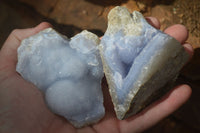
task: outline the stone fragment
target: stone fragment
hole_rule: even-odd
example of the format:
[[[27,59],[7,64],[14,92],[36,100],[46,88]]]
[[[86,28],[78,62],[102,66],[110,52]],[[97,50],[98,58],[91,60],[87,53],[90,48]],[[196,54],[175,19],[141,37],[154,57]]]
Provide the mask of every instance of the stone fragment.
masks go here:
[[[18,61],[16,69],[21,75],[23,78],[32,83],[40,89],[45,95],[45,99],[48,106],[53,112],[59,115],[63,116],[76,127],[81,127],[89,124],[94,123],[101,119],[104,115],[103,97],[101,89],[101,80],[103,76],[103,69],[101,60],[98,49],[99,39],[96,35],[87,31],[84,31],[70,39],[65,36],[61,35],[51,28],[48,28],[22,41],[21,45],[18,49]]]
[[[177,76],[180,70],[187,61],[189,56],[179,42],[170,36],[160,31],[149,25],[140,12],[134,11],[133,13],[129,13],[129,12],[126,8],[118,6],[111,10],[108,16],[108,27],[106,32],[101,41],[100,48],[101,55],[103,63],[104,70],[108,83],[110,92],[114,106],[116,114],[119,119],[123,119],[128,117],[139,112],[153,101],[168,91],[171,87]]]

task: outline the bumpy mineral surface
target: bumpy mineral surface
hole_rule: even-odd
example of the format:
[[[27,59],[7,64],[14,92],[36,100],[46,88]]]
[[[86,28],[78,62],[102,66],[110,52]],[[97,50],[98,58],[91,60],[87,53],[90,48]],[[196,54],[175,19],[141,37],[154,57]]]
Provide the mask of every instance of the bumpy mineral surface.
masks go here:
[[[101,80],[103,76],[103,67],[107,79],[111,96],[116,114],[119,119],[123,119],[139,112],[153,101],[168,91],[172,86],[180,70],[187,61],[189,57],[187,53],[178,41],[166,34],[154,28],[146,22],[142,14],[136,11],[131,14],[125,7],[116,7],[110,11],[108,18],[108,27],[106,32],[101,41],[98,47],[99,41],[97,36],[87,31],[84,31],[70,39],[58,33],[50,28],[46,29],[35,35],[23,40],[21,45],[18,49],[18,61],[16,70],[20,73],[23,78],[37,86],[45,95],[45,99],[49,108],[55,113],[63,116],[76,127],[80,127],[97,122],[104,116],[103,98],[101,88]],[[102,66],[101,58],[103,62]]]
[[[106,32],[101,41],[100,48],[101,55],[104,69],[106,77],[108,82],[109,88],[110,93],[113,101],[116,114],[119,119],[123,119],[138,112],[149,104],[155,99],[159,96],[166,92],[171,86],[183,65],[185,64],[188,59],[188,55],[184,49],[178,41],[166,34],[156,29],[147,23],[144,17],[139,12],[135,11],[131,14],[126,8],[122,7],[116,7],[111,10],[108,16],[108,27]]]
[[[49,108],[55,113],[65,117],[70,122],[76,127],[80,127],[96,122],[101,119],[104,115],[103,98],[101,88],[101,80],[103,76],[103,68],[101,60],[98,49],[99,40],[97,36],[87,31],[83,31],[75,36],[70,40],[66,37],[58,33],[54,29],[48,28],[35,35],[28,38],[22,41],[21,45],[18,49],[18,62],[16,70],[20,73],[23,78],[29,81],[39,88],[45,95],[45,99]]]

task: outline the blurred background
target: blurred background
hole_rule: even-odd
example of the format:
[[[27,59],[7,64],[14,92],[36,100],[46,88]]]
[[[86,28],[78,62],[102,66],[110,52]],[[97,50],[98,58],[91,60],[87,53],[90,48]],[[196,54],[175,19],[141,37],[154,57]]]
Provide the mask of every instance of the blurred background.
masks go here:
[[[182,83],[187,83],[192,87],[193,93],[189,101],[178,110],[168,117],[144,133],[200,133],[200,0],[0,0],[0,47],[6,39],[9,34],[13,29],[33,27],[43,21],[50,22],[56,30],[70,37],[85,29],[97,34],[98,36],[102,36],[106,29],[107,25],[107,13],[115,6],[119,5],[127,7],[131,12],[135,10],[142,12],[146,16],[153,16],[158,18],[161,23],[161,30],[162,30],[171,25],[179,23],[185,25],[189,31],[189,38],[187,42],[191,43],[195,50],[194,57],[183,69],[177,81],[177,84]]]

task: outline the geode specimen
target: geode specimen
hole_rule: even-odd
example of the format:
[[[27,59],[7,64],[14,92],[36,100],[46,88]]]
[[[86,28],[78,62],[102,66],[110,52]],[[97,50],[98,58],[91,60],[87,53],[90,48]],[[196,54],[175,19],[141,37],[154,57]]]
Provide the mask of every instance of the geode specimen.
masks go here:
[[[50,109],[55,113],[65,117],[68,120],[76,127],[80,127],[96,122],[101,119],[104,115],[103,97],[101,89],[101,80],[103,76],[103,68],[101,60],[98,49],[99,39],[96,35],[87,31],[84,31],[74,37],[70,40],[66,37],[58,33],[54,30],[51,27],[42,31],[37,34],[26,39],[22,41],[21,45],[18,49],[18,62],[16,70],[20,73],[23,78],[29,81],[39,88],[45,95],[45,99]]]
[[[119,119],[123,119],[138,112],[149,104],[155,99],[163,93],[164,93],[169,89],[176,78],[180,70],[187,61],[189,56],[179,42],[173,38],[166,34],[156,29],[147,23],[144,17],[139,12],[135,11],[131,14],[126,8],[122,7],[116,7],[111,10],[108,16],[108,27],[106,32],[101,41],[100,48],[101,55],[104,69],[105,73],[108,83],[110,92],[114,106],[116,114]]]

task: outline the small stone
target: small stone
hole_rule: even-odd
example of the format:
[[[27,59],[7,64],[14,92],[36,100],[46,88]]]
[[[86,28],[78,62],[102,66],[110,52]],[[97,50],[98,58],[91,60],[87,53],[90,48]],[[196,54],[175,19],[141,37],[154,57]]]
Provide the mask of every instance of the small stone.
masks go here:
[[[166,93],[172,86],[180,70],[187,61],[189,56],[179,42],[170,36],[156,29],[149,24],[147,22],[140,12],[134,11],[133,13],[129,13],[129,12],[126,8],[118,6],[112,9],[108,15],[108,27],[105,34],[102,39],[100,45],[100,50],[103,63],[104,70],[107,80],[114,107],[116,114],[119,119],[123,119],[137,113],[143,109],[148,105]]]
[[[103,68],[101,60],[99,53],[98,46],[100,39],[95,35],[87,31],[84,31],[70,39],[65,36],[61,35],[51,28],[48,28],[22,41],[21,45],[18,49],[18,61],[16,69],[21,75],[24,79],[32,83],[40,89],[45,95],[45,99],[48,106],[53,112],[64,117],[76,127],[80,127],[97,122],[104,116],[103,96],[101,88],[101,82],[103,75]]]

